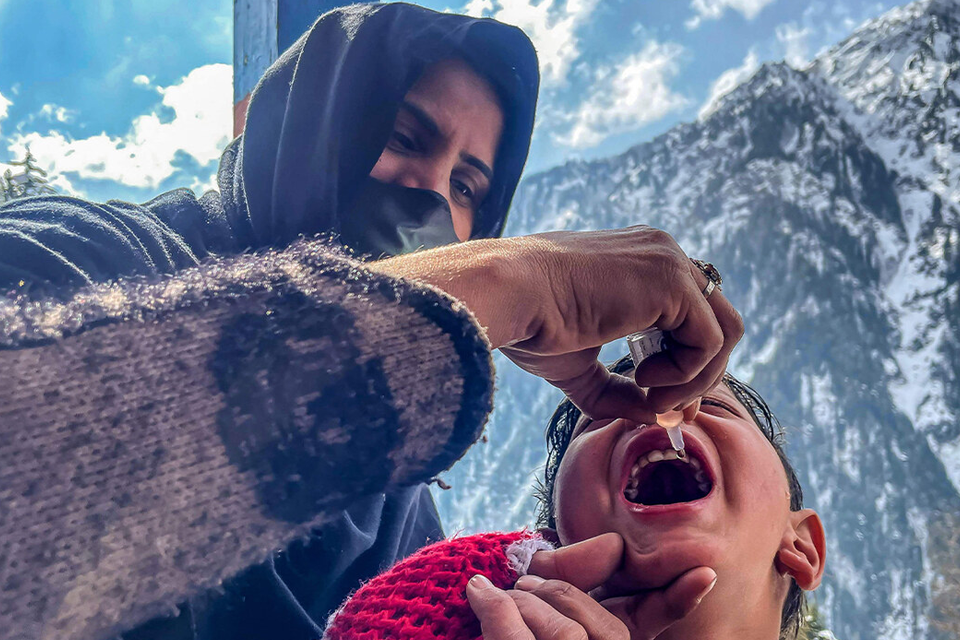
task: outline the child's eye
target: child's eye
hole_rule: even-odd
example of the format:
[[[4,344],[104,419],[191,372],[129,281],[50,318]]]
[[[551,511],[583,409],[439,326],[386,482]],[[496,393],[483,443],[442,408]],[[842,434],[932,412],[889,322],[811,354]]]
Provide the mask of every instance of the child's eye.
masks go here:
[[[618,421],[618,419],[609,419],[591,420],[589,419],[577,426],[573,432],[572,431],[571,441],[575,438],[585,433],[594,431],[614,423]]]
[[[725,403],[721,401],[711,398],[701,398],[701,406],[707,405],[708,406],[715,406],[720,408],[731,414],[738,416],[740,415],[737,411]]]
[[[595,421],[588,419],[578,425],[576,425],[574,429],[571,433],[571,441],[578,436],[585,432]]]

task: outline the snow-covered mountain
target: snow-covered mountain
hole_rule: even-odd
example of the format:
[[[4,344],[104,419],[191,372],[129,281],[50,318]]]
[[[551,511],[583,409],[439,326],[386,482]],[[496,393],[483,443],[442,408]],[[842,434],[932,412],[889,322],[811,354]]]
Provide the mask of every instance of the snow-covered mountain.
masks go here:
[[[801,71],[781,63],[768,64],[722,99],[710,114],[610,159],[572,162],[526,179],[516,197],[508,233],[518,235],[556,229],[595,229],[647,224],[670,231],[690,255],[714,261],[725,277],[724,292],[744,315],[747,330],[731,369],[754,384],[788,428],[789,452],[800,474],[808,503],[823,514],[829,538],[827,577],[816,598],[838,638],[851,640],[936,638],[931,591],[944,557],[931,558],[931,531],[948,516],[960,514],[960,2],[955,0],[920,0],[873,20]],[[500,359],[497,408],[488,428],[489,442],[477,446],[445,479],[454,490],[439,493],[440,508],[450,529],[480,530],[519,526],[532,522],[531,481],[543,457],[542,429],[560,394]]]

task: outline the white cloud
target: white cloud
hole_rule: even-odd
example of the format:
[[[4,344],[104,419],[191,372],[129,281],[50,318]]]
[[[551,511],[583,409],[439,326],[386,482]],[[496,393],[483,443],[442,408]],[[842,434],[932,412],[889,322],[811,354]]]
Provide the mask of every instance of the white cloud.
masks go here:
[[[113,137],[105,133],[81,139],[74,139],[58,131],[51,131],[45,135],[35,132],[17,135],[8,147],[13,156],[21,157],[27,144],[45,169],[58,176],[73,172],[80,178],[114,180],[132,187],[154,188],[175,172],[174,161],[179,154],[190,156],[203,167],[218,159],[222,150],[232,137],[232,68],[224,64],[212,64],[196,68],[177,84],[156,88],[162,96],[162,105],[173,111],[173,118],[161,118],[157,109],[135,118],[128,133],[122,137]]]
[[[477,17],[481,17],[486,12],[492,12],[494,8],[492,0],[471,0],[464,8],[462,12],[463,14]]]
[[[8,99],[0,92],[0,124],[8,115],[8,110],[13,102]],[[9,165],[0,161],[0,176],[7,170],[13,168]],[[2,4],[2,0],[0,0],[0,4]]]
[[[0,122],[7,118],[9,108],[12,104],[12,102],[0,93]]]
[[[133,79],[133,83],[137,85],[146,87],[150,86],[150,79],[145,75],[139,74],[141,75],[136,75]]]
[[[719,19],[728,8],[739,12],[747,19],[753,19],[763,8],[777,0],[692,0],[691,7],[698,13],[684,24],[690,29],[695,29],[705,20],[712,20]]]
[[[207,176],[193,176],[191,184],[183,186],[189,186],[195,193],[200,194],[206,193],[207,191],[220,189],[217,182],[218,172],[214,167]]]
[[[804,67],[809,61],[809,40],[812,30],[808,27],[800,27],[795,23],[788,23],[777,26],[775,31],[778,42],[782,45],[785,59],[787,63],[796,68]]]
[[[55,104],[49,103],[42,106],[38,116],[48,120],[63,123],[71,122],[76,113],[76,112]]]
[[[688,100],[670,88],[669,81],[679,73],[679,59],[685,49],[676,43],[659,43],[651,40],[641,51],[629,56],[613,68],[599,70],[589,96],[578,108],[573,117],[573,125],[567,134],[556,137],[561,144],[579,148],[594,146],[609,136],[638,128],[686,105]]]
[[[865,4],[859,7],[851,7],[848,3],[828,2],[821,0],[811,0],[798,20],[779,25],[775,30],[778,55],[795,68],[804,68],[814,59],[847,38],[855,29],[884,12],[885,8],[881,3]]]
[[[729,69],[724,72],[711,84],[708,97],[699,113],[699,118],[704,119],[714,112],[719,105],[720,100],[729,92],[753,75],[759,67],[759,59],[755,51],[751,49],[740,66]]]
[[[542,78],[545,85],[559,85],[566,77],[571,65],[580,55],[579,40],[576,34],[578,27],[587,21],[598,4],[598,0],[562,0],[562,4],[555,0],[471,0],[464,9],[465,13],[476,16],[488,15],[502,22],[519,27],[529,36],[538,53]]]

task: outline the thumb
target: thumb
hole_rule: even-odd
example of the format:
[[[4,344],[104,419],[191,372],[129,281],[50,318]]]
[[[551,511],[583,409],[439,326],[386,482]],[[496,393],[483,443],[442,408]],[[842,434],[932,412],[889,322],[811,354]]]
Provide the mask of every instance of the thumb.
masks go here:
[[[698,607],[703,598],[714,588],[717,580],[717,573],[709,567],[702,566],[687,571],[666,587],[637,595],[613,598],[601,601],[601,605],[630,627],[632,639],[653,640],[666,629],[685,617]]]
[[[606,582],[620,568],[624,550],[623,540],[619,534],[611,532],[554,550],[539,551],[533,556],[528,573],[547,579],[555,579],[568,582],[586,593]]]
[[[609,372],[594,356],[591,362],[582,364],[576,376],[552,383],[561,389],[582,412],[592,419],[625,418],[637,423],[650,423],[656,420],[656,414],[650,410],[645,394],[632,378]],[[578,353],[563,357],[573,359],[580,359],[586,354]]]

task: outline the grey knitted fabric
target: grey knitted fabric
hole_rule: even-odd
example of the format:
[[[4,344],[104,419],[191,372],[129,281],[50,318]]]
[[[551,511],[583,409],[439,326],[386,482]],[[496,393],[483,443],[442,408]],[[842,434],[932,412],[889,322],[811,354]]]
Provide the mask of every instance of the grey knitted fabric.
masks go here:
[[[0,303],[0,638],[95,640],[129,629],[265,558],[362,495],[427,480],[456,461],[480,433],[492,401],[492,367],[489,348],[471,315],[460,303],[431,288],[378,276],[317,241],[301,242],[285,250],[215,261],[159,281],[124,281],[89,288],[66,301],[16,299]]]

